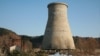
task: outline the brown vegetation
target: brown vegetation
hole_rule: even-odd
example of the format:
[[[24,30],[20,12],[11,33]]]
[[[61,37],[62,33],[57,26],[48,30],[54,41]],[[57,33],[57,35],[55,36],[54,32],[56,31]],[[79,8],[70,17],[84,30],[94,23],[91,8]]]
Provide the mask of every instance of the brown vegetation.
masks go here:
[[[9,48],[11,46],[16,45],[20,47],[21,47],[21,37],[19,36],[15,33],[10,30],[2,28],[0,28],[0,47],[4,47]]]
[[[4,48],[4,47],[8,49],[10,46],[16,45],[22,48],[23,51],[27,51],[31,50],[35,48],[41,48],[43,38],[43,34],[42,36],[35,36],[35,37],[23,35],[18,35],[10,30],[2,28],[0,28],[0,48]],[[96,38],[90,37],[85,37],[75,36],[73,37],[76,48],[77,49],[71,52],[73,54],[77,54],[75,53],[79,54],[77,53],[82,54],[98,54],[94,52],[96,51],[94,50],[99,49],[100,51],[100,37]],[[100,52],[98,53],[99,55],[100,53]]]

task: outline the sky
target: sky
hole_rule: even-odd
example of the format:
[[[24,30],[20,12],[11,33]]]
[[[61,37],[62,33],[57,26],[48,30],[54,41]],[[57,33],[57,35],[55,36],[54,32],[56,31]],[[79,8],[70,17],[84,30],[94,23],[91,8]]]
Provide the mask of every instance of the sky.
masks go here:
[[[0,0],[0,27],[12,30],[13,31],[20,35],[22,35],[37,36],[44,35],[45,30],[48,18],[48,10],[47,5],[52,2],[63,2],[68,4],[68,18],[72,34],[74,36],[91,37],[100,37],[100,0]]]

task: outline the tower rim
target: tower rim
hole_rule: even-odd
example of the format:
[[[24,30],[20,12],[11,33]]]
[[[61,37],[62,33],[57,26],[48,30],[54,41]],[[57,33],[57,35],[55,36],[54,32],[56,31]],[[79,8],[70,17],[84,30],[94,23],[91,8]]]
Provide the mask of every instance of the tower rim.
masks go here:
[[[49,8],[50,6],[59,4],[64,5],[68,7],[68,4],[67,4],[63,2],[51,2],[53,3],[49,3],[47,7]]]

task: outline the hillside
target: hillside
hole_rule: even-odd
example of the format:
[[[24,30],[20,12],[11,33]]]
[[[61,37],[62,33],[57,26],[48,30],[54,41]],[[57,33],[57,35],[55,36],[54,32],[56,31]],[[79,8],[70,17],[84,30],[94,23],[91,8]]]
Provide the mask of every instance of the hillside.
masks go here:
[[[21,45],[21,37],[19,36],[14,32],[10,30],[4,28],[0,28],[0,47],[9,47],[15,45],[16,45],[21,47],[20,43]]]
[[[34,36],[36,37],[24,35],[18,35],[14,32],[10,30],[4,28],[0,28],[0,47],[4,47],[2,46],[7,47],[9,47],[13,45],[17,45],[21,47],[23,50],[28,49],[37,48],[41,48],[43,37],[43,35],[39,36]],[[100,50],[100,38],[87,37],[83,37],[75,36],[73,37],[75,44],[76,48],[79,49],[98,49],[99,48]]]
[[[92,48],[94,45],[95,47],[94,48],[98,48],[96,49],[100,48],[100,38],[87,37],[73,36],[74,41],[76,48],[84,48],[82,47],[87,48]],[[22,37],[23,39],[23,37],[28,39],[32,44],[33,48],[40,48],[42,44],[43,36],[44,35],[40,36],[32,37],[24,35],[19,35]]]

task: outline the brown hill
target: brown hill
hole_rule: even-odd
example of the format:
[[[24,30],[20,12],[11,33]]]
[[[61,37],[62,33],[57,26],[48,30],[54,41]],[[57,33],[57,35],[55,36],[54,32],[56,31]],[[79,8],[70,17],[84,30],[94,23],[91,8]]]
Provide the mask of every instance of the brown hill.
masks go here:
[[[43,34],[42,36],[35,36],[35,37],[23,35],[18,35],[14,32],[10,30],[4,28],[0,28],[0,47],[4,47],[3,46],[5,47],[9,47],[13,45],[16,45],[21,47],[23,49],[21,50],[26,50],[34,48],[41,48],[43,38]],[[75,44],[76,48],[79,49],[100,49],[100,38],[86,37],[75,36],[73,37]]]
[[[21,47],[21,37],[19,36],[14,32],[10,30],[4,28],[0,28],[0,47],[5,47],[9,48],[11,46],[16,45],[20,47]]]

